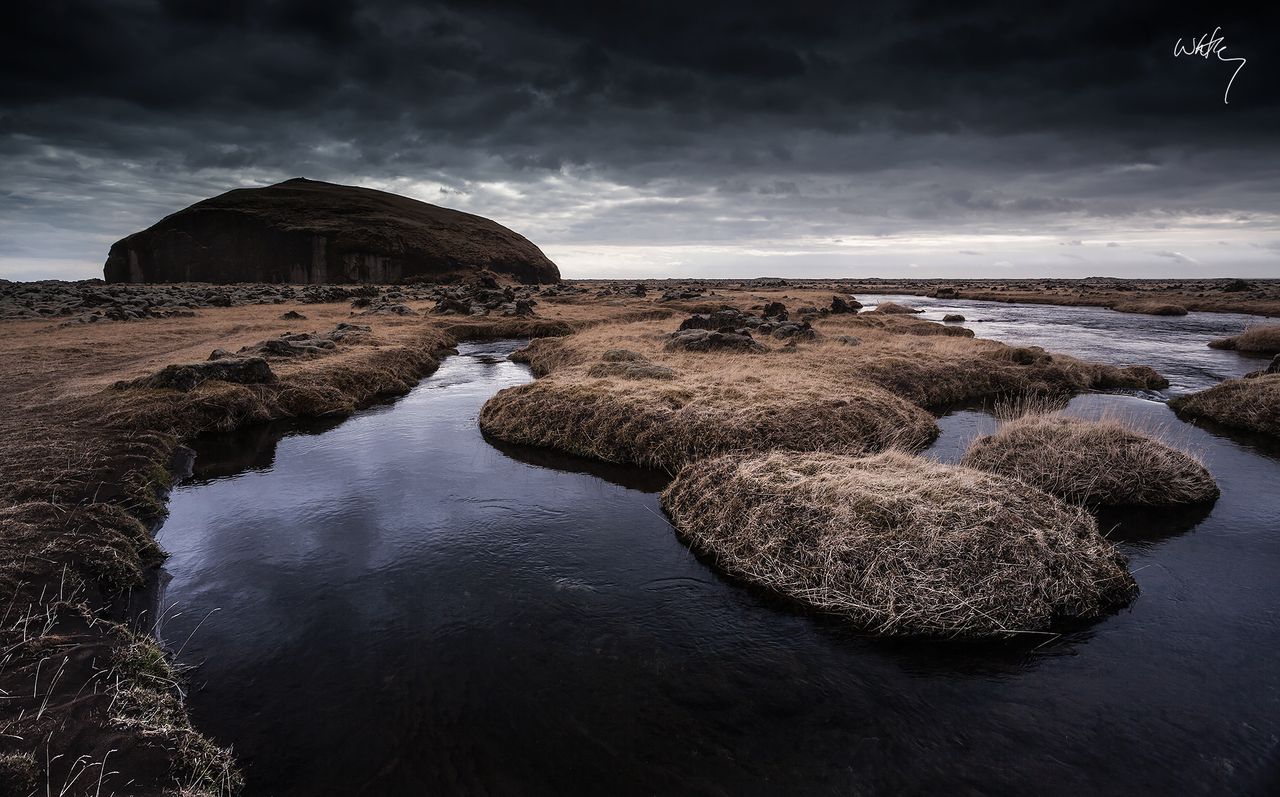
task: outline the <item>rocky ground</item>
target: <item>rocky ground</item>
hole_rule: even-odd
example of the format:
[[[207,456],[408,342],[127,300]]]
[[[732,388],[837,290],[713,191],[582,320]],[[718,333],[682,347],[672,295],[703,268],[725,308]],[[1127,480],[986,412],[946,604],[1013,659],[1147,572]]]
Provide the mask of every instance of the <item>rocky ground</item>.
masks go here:
[[[50,319],[67,325],[195,316],[198,310],[256,305],[351,303],[352,311],[360,315],[413,314],[406,302],[436,301],[434,312],[442,314],[532,316],[539,288],[501,283],[494,274],[482,274],[468,284],[457,285],[410,284],[389,286],[371,285],[298,285],[253,283],[222,285],[186,283],[138,285],[105,283],[99,280],[20,282],[0,281],[0,320],[27,319]]]
[[[658,294],[665,302],[715,296],[726,291],[771,289],[818,290],[855,294],[900,294],[1019,303],[1036,303],[1109,307],[1118,311],[1178,315],[1190,311],[1251,313],[1268,316],[1280,316],[1280,279],[1250,279],[1140,280],[1111,278],[975,280],[932,279],[801,279],[761,278],[744,280],[647,280],[636,282],[590,280],[566,282],[567,286],[600,296],[640,290]]]
[[[347,414],[376,397],[405,392],[459,339],[573,336],[540,341],[523,356],[542,379],[488,405],[481,421],[504,436],[608,459],[676,467],[706,455],[745,447],[834,450],[852,454],[923,445],[937,431],[928,407],[988,394],[1160,386],[1151,369],[1116,369],[1046,352],[975,339],[962,325],[925,322],[909,310],[860,312],[859,292],[969,293],[968,284],[871,284],[842,281],[596,281],[520,287],[483,274],[466,285],[108,285],[101,282],[0,283],[0,377],[9,398],[0,428],[0,580],[16,608],[0,627],[0,690],[14,698],[0,706],[0,792],[28,775],[57,792],[75,769],[112,764],[103,793],[159,794],[185,783],[187,794],[214,793],[236,779],[229,758],[188,724],[172,669],[154,642],[107,621],[111,595],[140,584],[144,572],[164,559],[144,525],[163,516],[168,458],[183,438],[281,417]],[[1244,288],[1220,281],[1178,285],[1182,302],[1204,293],[1226,310],[1260,306],[1276,287],[1255,281]],[[225,779],[191,781],[194,766]],[[1053,296],[1090,294],[1076,283]],[[1266,387],[1280,376],[1244,380]]]

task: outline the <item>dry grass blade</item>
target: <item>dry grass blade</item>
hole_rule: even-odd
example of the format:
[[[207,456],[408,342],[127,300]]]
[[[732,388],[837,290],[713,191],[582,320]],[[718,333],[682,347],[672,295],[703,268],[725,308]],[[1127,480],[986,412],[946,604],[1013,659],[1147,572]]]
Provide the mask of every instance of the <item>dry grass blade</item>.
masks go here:
[[[817,609],[843,615],[860,626],[880,634],[978,637],[1047,630],[1060,618],[1095,618],[1129,602],[1138,590],[1121,554],[1102,538],[1088,513],[1020,482],[966,468],[942,465],[896,451],[862,459],[838,455],[773,452],[745,458],[722,457],[691,464],[680,473],[661,498],[680,535],[729,574]]]

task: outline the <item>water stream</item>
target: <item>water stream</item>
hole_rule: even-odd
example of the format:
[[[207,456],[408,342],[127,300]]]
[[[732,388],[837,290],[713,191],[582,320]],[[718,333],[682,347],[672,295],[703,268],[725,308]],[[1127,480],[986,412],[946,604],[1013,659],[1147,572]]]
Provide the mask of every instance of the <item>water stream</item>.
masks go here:
[[[662,475],[485,441],[474,422],[482,403],[499,389],[529,381],[528,370],[505,359],[515,342],[464,346],[408,396],[334,424],[277,424],[200,442],[193,476],[174,491],[159,541],[172,555],[164,567],[161,635],[191,669],[191,707],[198,726],[234,748],[247,769],[250,795],[564,794],[1133,793],[1272,794],[1280,787],[1280,446],[1184,425],[1162,403],[1128,396],[1078,396],[1071,412],[1123,412],[1202,455],[1224,491],[1210,513],[1110,518],[1143,591],[1130,609],[1056,640],[999,644],[889,642],[860,635],[835,620],[807,615],[719,577],[675,538],[658,505]],[[905,299],[938,314],[961,311],[980,333],[1121,364],[1151,364],[1187,390],[1258,367],[1256,360],[1204,348],[1206,338],[1239,331],[1243,317],[1150,318],[1090,308],[1059,308]],[[943,435],[928,455],[949,461],[994,421],[978,408],[942,416]]]

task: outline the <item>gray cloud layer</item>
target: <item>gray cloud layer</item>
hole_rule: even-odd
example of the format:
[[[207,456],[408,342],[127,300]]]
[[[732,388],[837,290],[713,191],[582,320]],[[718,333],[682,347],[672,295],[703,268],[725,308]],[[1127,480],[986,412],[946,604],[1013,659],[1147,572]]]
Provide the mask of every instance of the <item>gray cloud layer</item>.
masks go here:
[[[20,6],[1,35],[0,275],[21,278],[94,275],[110,242],[206,195],[298,175],[371,185],[487,215],[530,235],[572,275],[805,273],[1088,274],[1232,273],[1280,276],[1275,247],[1280,238],[1280,83],[1274,62],[1277,14],[1186,13],[1160,3],[1073,3],[1053,10],[1021,4],[679,3],[507,3],[301,2],[97,0]],[[1222,103],[1234,66],[1213,58],[1173,58],[1173,42],[1211,31],[1221,25],[1228,55],[1250,58]]]

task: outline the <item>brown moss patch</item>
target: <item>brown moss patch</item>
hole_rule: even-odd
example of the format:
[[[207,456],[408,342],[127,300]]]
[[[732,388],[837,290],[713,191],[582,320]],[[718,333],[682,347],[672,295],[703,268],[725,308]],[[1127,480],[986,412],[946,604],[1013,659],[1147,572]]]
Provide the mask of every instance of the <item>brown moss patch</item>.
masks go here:
[[[1188,395],[1177,397],[1170,401],[1170,406],[1182,417],[1192,419],[1204,419],[1221,425],[1254,433],[1280,437],[1280,374],[1265,374],[1254,378],[1229,380],[1206,390]]]
[[[1027,415],[1003,423],[996,433],[973,441],[960,464],[1010,477],[1073,502],[1096,506],[1161,506],[1204,502],[1216,499],[1220,492],[1210,473],[1198,460],[1114,419],[1090,420],[1049,413]]]
[[[1280,324],[1274,325],[1261,325],[1248,328],[1238,336],[1216,339],[1207,344],[1212,348],[1233,350],[1251,353],[1274,355],[1280,353]]]
[[[731,388],[722,385],[698,388],[687,380],[655,380],[622,383],[589,377],[585,379],[548,379],[502,391],[486,403],[479,417],[481,430],[505,442],[549,447],[602,460],[675,470],[696,459],[732,451],[758,451],[776,448],[867,453],[898,446],[914,450],[928,444],[938,432],[931,415],[884,391],[865,386],[834,397],[789,393],[773,394],[759,382],[743,382]]]
[[[1129,602],[1138,590],[1121,554],[1102,538],[1088,513],[1015,480],[966,468],[942,465],[894,451],[868,458],[774,452],[745,458],[723,457],[698,462],[682,470],[661,498],[680,535],[727,573],[816,609],[845,616],[858,626],[885,635],[985,636],[1047,630],[1060,618],[1095,618]]]

